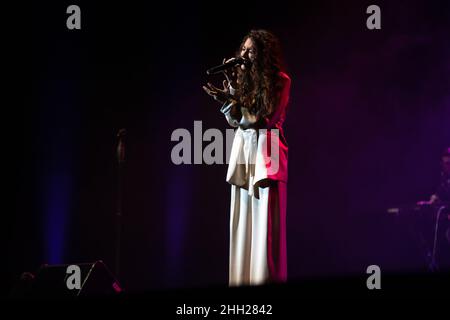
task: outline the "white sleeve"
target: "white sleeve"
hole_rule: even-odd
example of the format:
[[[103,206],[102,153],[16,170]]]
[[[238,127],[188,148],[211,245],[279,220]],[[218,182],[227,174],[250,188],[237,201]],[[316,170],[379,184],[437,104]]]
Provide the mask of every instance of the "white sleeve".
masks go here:
[[[240,122],[240,119],[233,118],[231,114],[231,110],[234,105],[234,103],[232,102],[226,102],[221,108],[220,110],[225,116],[229,124],[233,127],[238,127]]]

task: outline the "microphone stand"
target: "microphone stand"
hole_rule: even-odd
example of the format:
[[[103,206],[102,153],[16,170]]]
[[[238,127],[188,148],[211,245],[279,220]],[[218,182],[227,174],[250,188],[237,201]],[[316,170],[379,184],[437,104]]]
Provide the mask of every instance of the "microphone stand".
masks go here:
[[[440,268],[439,263],[441,262],[436,260],[437,245],[438,239],[439,225],[441,214],[444,210],[448,209],[448,207],[444,204],[443,204],[438,207],[435,219],[435,226],[433,236],[433,243],[431,255],[431,260],[429,264],[429,267],[430,271],[439,271]]]
[[[120,279],[120,265],[121,259],[122,225],[122,194],[123,190],[122,186],[123,182],[123,169],[125,162],[125,144],[124,139],[127,131],[123,128],[118,131],[117,138],[118,140],[116,153],[117,159],[117,198],[115,219],[116,225],[116,234],[115,257],[115,274],[118,279]]]

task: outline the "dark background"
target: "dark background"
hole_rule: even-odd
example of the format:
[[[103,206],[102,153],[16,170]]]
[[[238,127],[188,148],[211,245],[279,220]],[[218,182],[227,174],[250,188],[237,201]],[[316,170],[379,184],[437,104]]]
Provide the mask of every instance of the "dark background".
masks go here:
[[[272,3],[184,2],[162,2],[158,4],[70,2],[25,5],[7,13],[14,18],[10,25],[14,74],[10,82],[18,91],[4,122],[14,128],[7,159],[10,163],[6,170],[12,177],[6,202],[12,205],[6,224],[6,256],[2,284],[9,288],[24,271],[36,271],[41,264],[79,263],[101,260],[114,270],[114,218],[117,194],[116,133],[121,128],[127,128],[127,161],[124,173],[124,223],[122,269],[118,278],[129,291],[152,289],[225,285],[228,279],[228,228],[230,187],[225,181],[226,165],[173,165],[170,156],[172,148],[171,133],[178,128],[185,128],[193,134],[195,120],[202,120],[203,129],[218,128],[224,132],[227,126],[217,104],[202,91],[201,86],[209,80],[220,83],[220,77],[209,79],[204,71],[233,54],[245,34],[252,28],[266,28],[278,35],[283,45],[288,72],[292,79],[291,101],[285,127],[289,148],[288,221],[288,273],[290,282],[305,278],[363,274],[369,264],[377,264],[384,270],[395,272],[424,271],[424,262],[414,234],[408,233],[406,226],[385,212],[390,206],[409,205],[429,197],[439,182],[439,162],[442,149],[450,145],[450,1],[277,1]],[[82,30],[68,30],[66,9],[71,3],[81,6]],[[382,30],[368,30],[366,9],[371,3],[381,6]]]

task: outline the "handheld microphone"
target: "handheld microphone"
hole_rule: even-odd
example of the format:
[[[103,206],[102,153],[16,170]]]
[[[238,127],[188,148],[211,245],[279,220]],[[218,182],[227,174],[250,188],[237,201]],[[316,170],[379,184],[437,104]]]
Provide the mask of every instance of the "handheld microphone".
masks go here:
[[[206,72],[208,75],[212,75],[220,72],[233,67],[237,65],[239,65],[243,64],[247,66],[250,64],[250,61],[240,57],[236,57],[238,58],[233,58],[229,61],[225,63],[211,68],[206,71]]]

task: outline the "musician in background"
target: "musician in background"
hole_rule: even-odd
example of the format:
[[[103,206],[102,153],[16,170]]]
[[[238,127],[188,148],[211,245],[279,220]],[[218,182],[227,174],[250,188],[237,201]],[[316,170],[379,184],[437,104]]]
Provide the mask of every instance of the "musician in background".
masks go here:
[[[450,256],[449,252],[450,238],[450,205],[449,207],[450,199],[450,148],[446,148],[443,153],[441,160],[441,175],[440,184],[435,193],[430,197],[429,203],[434,205],[441,206],[440,210],[444,209],[443,213],[447,216],[446,223],[441,226],[442,236],[436,233],[435,244],[437,252],[436,254],[437,270],[446,271],[450,271]],[[439,213],[437,218],[439,220]]]
[[[440,183],[434,194],[430,198],[428,201],[420,201],[416,204],[425,208],[436,208],[431,211],[436,213],[436,216],[433,215],[434,223],[432,232],[432,236],[428,245],[427,251],[427,255],[430,259],[429,264],[429,269],[433,271],[450,271],[450,253],[449,249],[450,241],[450,168],[450,148],[446,148],[442,154],[441,159],[441,172]],[[427,233],[426,231],[420,231],[420,233],[424,232]]]
[[[440,184],[436,191],[430,198],[427,204],[438,204],[441,202],[450,202],[450,148],[446,148],[442,154],[441,163],[441,175]]]

